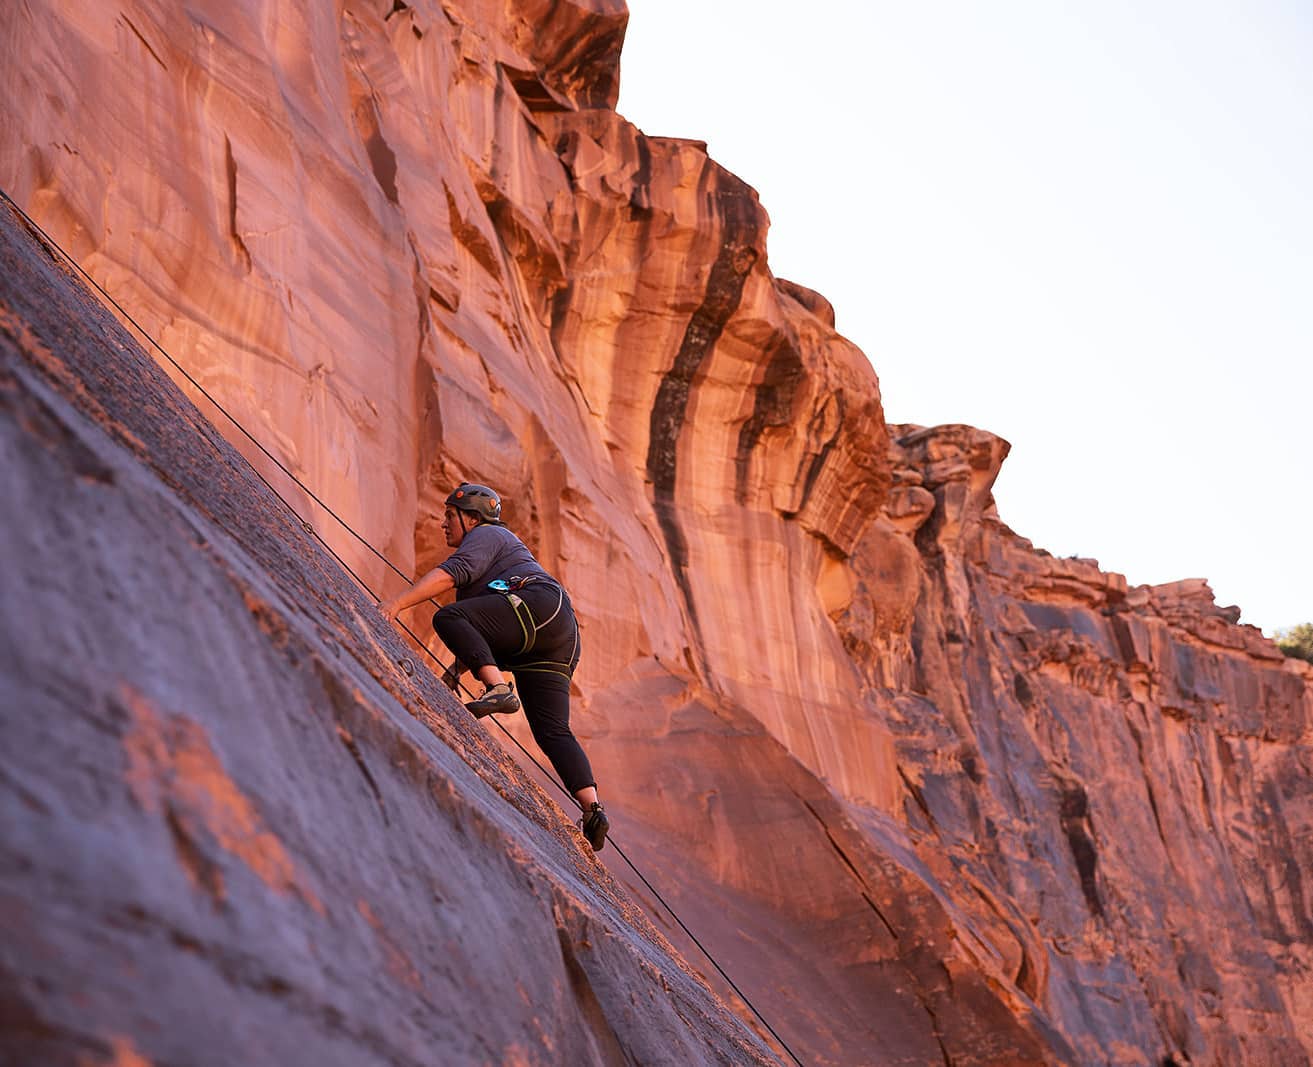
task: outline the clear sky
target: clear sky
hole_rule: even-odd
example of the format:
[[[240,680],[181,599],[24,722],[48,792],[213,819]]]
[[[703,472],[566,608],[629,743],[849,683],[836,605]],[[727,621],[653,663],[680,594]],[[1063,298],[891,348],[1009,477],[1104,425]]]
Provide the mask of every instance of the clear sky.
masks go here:
[[[757,189],[772,220],[767,253],[774,273],[820,291],[835,304],[839,330],[862,348],[879,374],[888,419],[930,425],[962,421],[995,432],[1014,445],[994,491],[1005,523],[1053,554],[1091,556],[1136,584],[1208,577],[1220,605],[1240,604],[1244,621],[1270,631],[1313,619],[1313,447],[1313,4],[1272,0],[996,0],[809,0],[631,0],[618,110],[650,135],[705,139],[712,156]]]

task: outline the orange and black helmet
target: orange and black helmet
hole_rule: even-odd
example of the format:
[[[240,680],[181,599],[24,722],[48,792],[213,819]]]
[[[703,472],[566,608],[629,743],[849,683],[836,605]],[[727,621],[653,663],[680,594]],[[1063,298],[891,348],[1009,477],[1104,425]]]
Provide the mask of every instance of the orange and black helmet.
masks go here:
[[[472,513],[485,522],[500,525],[501,503],[499,496],[489,487],[471,483],[462,483],[447,496],[445,504],[460,511]]]

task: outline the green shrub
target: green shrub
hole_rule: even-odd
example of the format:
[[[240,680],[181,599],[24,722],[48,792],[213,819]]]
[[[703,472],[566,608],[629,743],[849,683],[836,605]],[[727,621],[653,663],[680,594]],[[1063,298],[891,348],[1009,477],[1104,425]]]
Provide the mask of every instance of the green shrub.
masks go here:
[[[1275,642],[1286,656],[1298,658],[1313,663],[1313,623],[1303,623],[1287,629],[1276,631]]]

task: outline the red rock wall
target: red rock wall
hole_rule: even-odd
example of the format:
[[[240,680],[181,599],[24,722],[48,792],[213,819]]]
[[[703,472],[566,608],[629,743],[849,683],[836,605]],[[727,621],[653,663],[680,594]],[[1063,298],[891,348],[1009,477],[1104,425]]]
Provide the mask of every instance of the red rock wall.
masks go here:
[[[0,483],[7,505],[0,533],[8,577],[0,591],[4,756],[0,766],[0,1063],[23,1065],[569,1063],[772,1063],[777,1061],[684,966],[542,794],[427,670],[403,671],[408,649],[362,593],[102,308],[63,274],[5,206],[0,216]]]
[[[970,427],[886,427],[875,372],[839,334],[825,299],[768,271],[766,215],[751,188],[713,163],[700,142],[647,138],[613,112],[625,15],[621,3],[344,3],[302,15],[272,4],[133,4],[100,14],[55,0],[5,10],[0,86],[22,105],[0,115],[0,179],[194,374],[372,542],[409,568],[441,558],[435,519],[448,484],[465,476],[504,488],[509,521],[569,585],[585,627],[575,722],[600,773],[620,838],[807,1062],[1304,1062],[1313,1006],[1307,976],[1310,676],[1192,585],[1133,590],[1089,561],[1048,558],[999,523],[989,493],[1007,444]],[[303,499],[297,503],[372,586],[390,591],[384,570]]]

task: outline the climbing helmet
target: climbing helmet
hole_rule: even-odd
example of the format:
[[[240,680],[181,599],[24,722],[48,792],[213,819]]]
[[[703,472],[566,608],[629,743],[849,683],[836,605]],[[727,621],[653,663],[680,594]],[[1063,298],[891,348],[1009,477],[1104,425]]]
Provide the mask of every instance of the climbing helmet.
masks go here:
[[[501,502],[497,494],[487,486],[464,482],[449,494],[445,502],[447,506],[477,515],[482,521],[494,524],[500,524]]]

